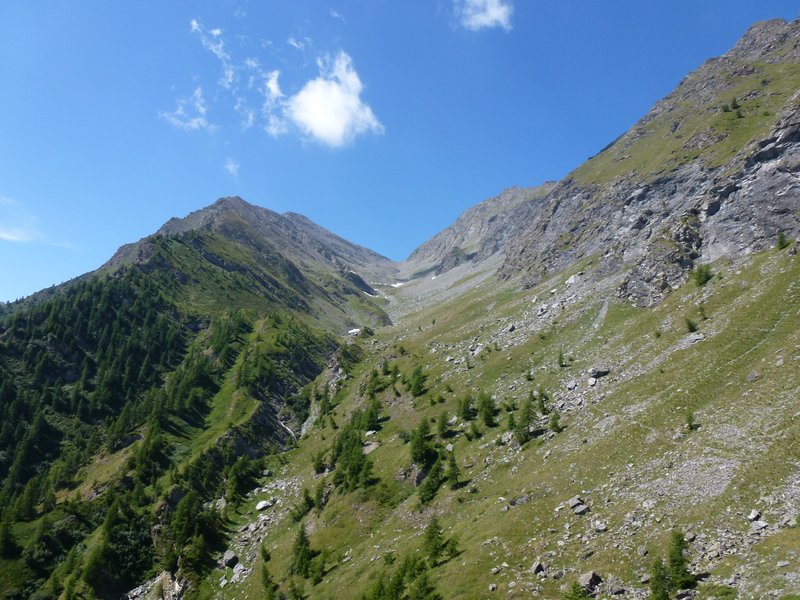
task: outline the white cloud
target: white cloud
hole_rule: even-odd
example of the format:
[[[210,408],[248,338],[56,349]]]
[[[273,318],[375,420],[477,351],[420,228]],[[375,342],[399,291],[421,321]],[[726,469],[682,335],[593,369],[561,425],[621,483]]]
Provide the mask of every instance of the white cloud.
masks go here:
[[[235,179],[238,180],[238,175],[240,166],[235,160],[231,158],[227,158],[227,159],[224,165],[225,170]]]
[[[298,39],[291,35],[287,40],[287,44],[298,50],[303,51],[306,47],[310,41],[308,38],[302,40]]]
[[[385,130],[370,107],[361,100],[363,86],[349,56],[341,51],[335,59],[332,70],[324,61],[318,61],[320,69],[320,76],[306,83],[299,92],[286,101],[285,114],[301,131],[322,143],[332,147],[341,147],[359,135],[368,132],[381,133]]]
[[[345,22],[345,19],[343,15],[334,9],[330,9],[330,15],[332,18],[342,20],[340,21]]]
[[[511,18],[513,7],[509,0],[454,0],[461,24],[468,29],[475,31],[485,29],[499,27],[507,30],[511,30]]]
[[[32,215],[28,213],[20,203],[10,198],[0,196],[0,240],[4,241],[21,243],[39,241],[42,236],[38,229],[38,220]]]
[[[224,93],[211,93],[210,98],[216,108],[225,108],[238,117],[242,132],[258,125],[270,136],[277,137],[294,132],[334,148],[345,146],[359,136],[366,133],[383,133],[384,128],[370,107],[362,99],[363,85],[349,55],[342,51],[332,60],[328,57],[317,60],[319,75],[314,79],[295,81],[288,77],[293,93],[284,90],[281,84],[284,80],[283,71],[264,66],[258,57],[251,55],[238,57],[225,46],[224,31],[219,28],[207,28],[196,19],[191,19],[190,29],[204,47],[218,59],[222,67],[222,76],[216,84]],[[209,122],[207,105],[202,86],[198,85],[190,96],[177,98],[175,110],[158,114],[174,127],[187,131],[216,130],[219,126]],[[308,36],[289,36],[287,43],[307,56],[314,43]],[[334,10],[330,10],[332,18],[344,18]],[[238,168],[231,170],[226,162],[225,167],[233,175]]]
[[[275,102],[283,96],[278,80],[280,74],[280,70],[275,70],[268,73],[264,73],[266,97],[271,101]]]
[[[241,96],[237,96],[235,106],[234,104],[234,109],[241,117],[241,125],[243,130],[247,130],[255,124],[256,114],[254,110],[250,108],[246,99]]]
[[[160,112],[159,115],[176,128],[188,131],[193,131],[205,129],[213,129],[213,125],[211,125],[207,119],[207,110],[203,94],[202,88],[198,86],[189,98],[178,98],[176,102],[176,109],[172,112]]]
[[[203,46],[215,55],[220,62],[222,69],[222,75],[219,82],[223,88],[230,89],[234,86],[236,75],[230,55],[225,48],[224,42],[221,37],[223,32],[220,28],[208,29],[195,19],[190,20],[190,28],[193,33],[197,34]]]
[[[288,125],[285,119],[281,116],[273,113],[266,116],[267,121],[264,129],[266,133],[273,137],[278,137],[287,133],[288,133],[289,129]]]

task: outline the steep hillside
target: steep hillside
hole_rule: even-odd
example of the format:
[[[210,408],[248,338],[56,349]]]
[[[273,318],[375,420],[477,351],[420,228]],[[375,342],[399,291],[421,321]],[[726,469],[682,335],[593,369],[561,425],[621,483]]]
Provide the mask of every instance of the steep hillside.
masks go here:
[[[451,225],[413,251],[402,266],[405,277],[414,278],[429,274],[437,276],[461,264],[486,260],[504,249],[513,228],[511,220],[515,208],[524,203],[534,203],[543,199],[554,187],[556,183],[546,183],[532,188],[510,188],[498,196],[484,201],[466,211]]]
[[[156,566],[177,565],[189,552],[194,562],[181,562],[183,575],[197,578],[224,535],[216,511],[198,506],[221,489],[232,503],[260,469],[257,460],[293,442],[308,416],[312,393],[305,386],[327,368],[346,370],[354,358],[340,335],[355,326],[366,327],[388,322],[378,300],[363,289],[370,287],[352,271],[380,272],[387,260],[345,242],[297,216],[284,218],[236,199],[226,199],[183,220],[171,220],[158,233],[121,250],[101,269],[14,307],[0,325],[0,553],[0,596],[21,598],[57,596],[61,590],[113,599],[142,579]],[[192,526],[182,524],[182,510],[197,514]]]
[[[800,327],[800,260],[797,256],[800,211],[800,22],[771,21],[753,26],[732,51],[695,71],[627,133],[557,184],[509,190],[469,210],[400,265],[339,238],[293,212],[281,215],[232,197],[166,224],[154,235],[124,247],[102,269],[9,308],[0,325],[0,597],[20,599],[358,598],[372,600],[507,598],[795,598],[800,585]]]
[[[652,305],[683,280],[686,271],[696,263],[707,262],[723,256],[735,256],[772,246],[780,232],[795,238],[800,230],[800,85],[800,23],[776,20],[754,25],[730,53],[708,62],[684,79],[675,91],[659,102],[632,129],[560,182],[542,203],[521,205],[511,222],[522,224],[507,248],[503,276],[514,277],[523,272],[531,284],[585,256],[602,255],[606,271],[633,270],[619,293],[641,305]]]
[[[787,249],[771,249],[734,262],[717,262],[709,281],[685,283],[655,309],[637,308],[613,298],[621,276],[605,279],[601,288],[591,281],[602,266],[590,259],[527,290],[487,280],[456,299],[434,306],[379,334],[347,380],[318,379],[338,392],[318,404],[317,419],[297,447],[278,459],[232,519],[229,549],[236,558],[212,571],[202,590],[202,597],[229,598],[258,597],[275,586],[290,597],[298,589],[308,598],[490,597],[559,597],[590,570],[600,575],[589,586],[598,597],[646,598],[653,559],[663,557],[674,528],[686,533],[688,561],[701,597],[787,597],[800,585],[798,530],[800,447],[796,400],[799,387],[797,314],[800,308],[800,261]],[[307,540],[311,560],[307,568],[298,556]]]
[[[120,248],[109,261],[96,271],[82,275],[65,284],[48,288],[18,301],[0,305],[0,316],[33,307],[56,296],[65,289],[96,276],[123,273],[133,267],[159,278],[161,283],[184,308],[202,314],[235,308],[252,308],[263,310],[273,306],[299,311],[326,327],[340,333],[360,324],[386,323],[386,318],[368,281],[385,281],[394,279],[398,267],[392,261],[372,251],[346,241],[298,214],[280,215],[268,209],[250,204],[238,197],[221,198],[212,205],[192,213],[186,217],[170,219],[154,234]]]

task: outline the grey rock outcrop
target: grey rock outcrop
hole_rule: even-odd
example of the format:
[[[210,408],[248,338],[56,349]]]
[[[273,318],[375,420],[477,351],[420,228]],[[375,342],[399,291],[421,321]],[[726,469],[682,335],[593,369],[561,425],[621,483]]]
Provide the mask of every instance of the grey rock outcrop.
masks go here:
[[[424,274],[440,275],[465,262],[484,260],[505,248],[513,228],[511,220],[519,204],[541,201],[556,185],[553,181],[538,186],[529,188],[511,188],[466,210],[454,223],[414,250],[402,266],[404,274],[409,277],[420,276]]]
[[[507,277],[521,276],[530,285],[584,257],[595,256],[599,261],[599,275],[625,271],[629,274],[618,290],[620,296],[644,307],[658,303],[671,289],[683,283],[690,268],[721,257],[743,255],[773,246],[779,231],[793,239],[800,235],[800,216],[796,209],[800,201],[800,94],[774,65],[796,63],[800,37],[800,21],[774,20],[754,25],[731,52],[709,61],[683,80],[676,90],[660,101],[629,131],[558,184],[545,198],[519,204],[508,221],[512,226],[500,275]],[[730,102],[735,89],[745,88],[739,122],[730,109],[724,114],[723,103]],[[728,137],[745,127],[751,137],[744,143],[731,144]],[[770,98],[776,113],[758,111],[757,106]]]

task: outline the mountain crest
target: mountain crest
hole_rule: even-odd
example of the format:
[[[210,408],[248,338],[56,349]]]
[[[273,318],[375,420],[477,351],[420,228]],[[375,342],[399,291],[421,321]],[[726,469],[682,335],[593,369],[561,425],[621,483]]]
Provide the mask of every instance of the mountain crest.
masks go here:
[[[753,24],[740,39],[732,49],[724,55],[725,59],[733,57],[743,61],[754,62],[758,61],[771,62],[790,59],[795,60],[800,60],[800,18],[790,22],[781,19],[773,19]]]

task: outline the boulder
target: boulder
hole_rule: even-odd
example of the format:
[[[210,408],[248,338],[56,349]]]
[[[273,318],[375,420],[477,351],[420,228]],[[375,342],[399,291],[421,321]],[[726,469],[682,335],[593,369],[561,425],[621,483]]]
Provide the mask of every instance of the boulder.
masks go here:
[[[232,550],[228,549],[223,555],[222,560],[223,565],[227,567],[233,567],[237,564],[239,560],[237,555]]]
[[[567,502],[567,504],[570,509],[573,509],[577,506],[583,504],[583,500],[578,496],[577,495],[570,498]]]
[[[573,510],[574,514],[578,515],[582,515],[587,513],[588,511],[589,513],[589,507],[584,504],[580,504],[573,508]]]
[[[760,531],[765,529],[769,526],[768,525],[765,521],[761,520],[757,520],[753,522],[751,526],[752,530],[756,531]]]
[[[760,511],[754,509],[753,508],[748,515],[748,520],[752,522],[757,520],[760,519],[761,515]]]
[[[578,584],[583,588],[587,590],[591,591],[597,588],[603,581],[600,575],[593,571],[589,571],[581,575],[578,580]]]
[[[607,375],[611,372],[611,367],[596,365],[589,370],[589,375],[593,378],[598,379]]]
[[[781,527],[792,528],[796,527],[797,523],[797,519],[796,515],[790,513],[786,513],[783,517],[780,523]]]
[[[527,494],[523,494],[513,499],[510,503],[511,506],[518,506],[526,504],[530,501],[530,496]]]
[[[536,560],[531,567],[530,570],[531,573],[534,574],[544,573],[546,569],[545,565],[540,561]]]
[[[611,584],[608,589],[608,593],[611,595],[623,595],[627,592],[625,588],[619,584]]]

